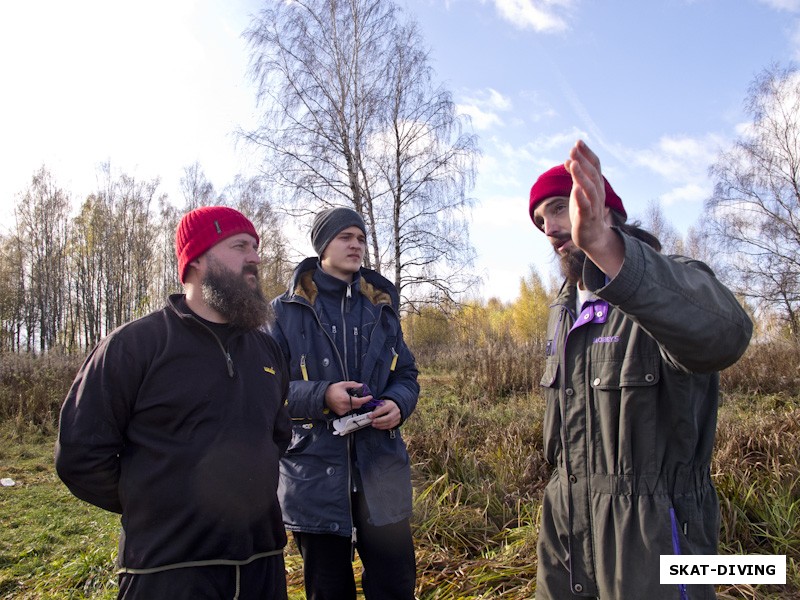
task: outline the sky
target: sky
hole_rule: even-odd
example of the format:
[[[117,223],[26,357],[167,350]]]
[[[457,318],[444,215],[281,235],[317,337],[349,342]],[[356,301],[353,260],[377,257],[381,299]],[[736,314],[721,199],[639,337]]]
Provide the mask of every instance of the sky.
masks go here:
[[[438,81],[450,90],[460,113],[468,117],[481,149],[469,238],[477,253],[475,270],[485,281],[474,296],[512,301],[518,296],[520,281],[532,268],[545,278],[558,272],[551,247],[528,219],[528,192],[539,173],[564,160],[576,139],[583,139],[599,155],[604,173],[622,199],[630,217],[643,219],[651,202],[658,202],[667,219],[681,235],[702,218],[703,202],[714,190],[707,170],[749,121],[743,105],[752,80],[773,62],[785,66],[800,59],[800,0],[396,0],[420,25]],[[256,174],[258,157],[237,141],[234,132],[256,122],[255,90],[247,75],[249,51],[241,34],[264,3],[257,0],[73,0],[9,0],[0,4],[0,234],[14,229],[13,208],[35,172],[44,165],[78,205],[96,186],[101,163],[141,179],[161,178],[159,190],[181,206],[179,183],[184,168],[197,162],[219,192],[237,175]],[[303,234],[293,246],[297,257],[314,253]]]

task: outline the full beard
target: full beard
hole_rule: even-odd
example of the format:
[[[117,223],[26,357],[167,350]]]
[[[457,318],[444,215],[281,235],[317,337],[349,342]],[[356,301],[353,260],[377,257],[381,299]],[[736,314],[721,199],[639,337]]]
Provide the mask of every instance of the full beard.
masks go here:
[[[233,272],[211,259],[208,271],[202,283],[202,295],[207,305],[226,318],[229,324],[248,330],[256,329],[264,325],[271,320],[272,310],[259,285],[258,270],[255,265],[245,265],[240,273]],[[250,285],[244,276],[247,274],[253,274],[257,277],[255,286]]]
[[[561,273],[567,280],[570,284],[577,284],[582,278],[583,268],[586,257],[585,253],[581,250],[576,248],[572,248],[565,254],[559,256]]]

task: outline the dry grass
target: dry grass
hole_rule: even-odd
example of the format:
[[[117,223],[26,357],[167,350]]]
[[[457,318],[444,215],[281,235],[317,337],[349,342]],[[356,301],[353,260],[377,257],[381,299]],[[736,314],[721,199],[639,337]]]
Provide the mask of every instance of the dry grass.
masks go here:
[[[425,367],[421,379],[423,394],[417,411],[403,430],[411,453],[416,494],[414,524],[417,549],[419,598],[448,600],[485,598],[524,599],[534,595],[540,493],[550,473],[543,457],[541,419],[545,405],[538,393],[542,350],[531,345],[517,346],[508,340],[482,346],[431,353],[441,360]],[[713,476],[719,492],[722,518],[721,547],[722,554],[787,554],[787,586],[734,586],[719,589],[720,599],[783,600],[800,597],[800,399],[796,375],[797,354],[783,346],[752,347],[741,363],[725,372]],[[33,478],[30,486],[49,485],[71,528],[86,531],[87,508],[58,487],[51,470],[52,435],[58,408],[81,361],[76,358],[1,357],[0,366],[0,417],[3,445],[14,450],[0,451],[6,470],[18,479]],[[4,583],[20,593],[18,573],[36,569],[58,590],[84,585],[84,590],[51,597],[102,597],[85,593],[86,582],[99,582],[97,573],[111,573],[109,553],[82,553],[80,577],[62,565],[74,563],[58,549],[69,542],[65,539],[52,547],[53,557],[28,555],[12,541],[2,546],[9,577]],[[293,598],[302,598],[302,562],[291,544],[287,552],[287,572]],[[15,515],[14,522],[39,522],[26,516],[37,508],[24,503],[7,505],[6,515]],[[15,530],[34,539],[47,532]],[[22,457],[32,455],[45,462],[29,465]],[[90,538],[82,538],[87,549],[96,546]]]

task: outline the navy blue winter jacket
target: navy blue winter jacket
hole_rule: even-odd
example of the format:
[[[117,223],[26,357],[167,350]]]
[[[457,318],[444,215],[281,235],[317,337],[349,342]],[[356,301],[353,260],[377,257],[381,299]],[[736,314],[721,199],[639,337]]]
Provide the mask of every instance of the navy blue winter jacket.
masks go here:
[[[296,269],[289,290],[272,302],[277,317],[270,331],[281,347],[289,365],[290,379],[288,406],[293,425],[292,440],[280,467],[279,497],[285,525],[289,530],[350,536],[352,529],[350,494],[354,480],[353,457],[357,456],[359,487],[365,495],[372,524],[378,526],[394,523],[411,516],[412,498],[409,457],[399,429],[388,431],[367,427],[343,437],[333,435],[332,421],[338,416],[326,407],[323,396],[331,383],[349,379],[341,356],[323,322],[335,319],[335,315],[323,315],[318,289],[313,279],[315,270],[319,268],[317,256],[305,259]],[[403,340],[398,310],[399,299],[395,286],[376,272],[363,267],[350,289],[351,295],[360,294],[361,324],[359,351],[360,381],[367,384],[375,397],[391,399],[398,405],[404,422],[416,407],[419,391],[415,361]]]

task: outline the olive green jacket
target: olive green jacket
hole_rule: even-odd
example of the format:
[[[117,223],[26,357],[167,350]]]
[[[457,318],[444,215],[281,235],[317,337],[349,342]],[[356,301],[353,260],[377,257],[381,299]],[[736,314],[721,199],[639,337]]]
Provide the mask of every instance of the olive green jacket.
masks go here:
[[[565,285],[550,312],[546,364],[542,382],[547,402],[544,429],[545,454],[556,470],[544,493],[538,557],[537,598],[598,597],[604,599],[680,599],[678,586],[659,584],[659,557],[663,554],[716,554],[719,528],[718,499],[710,478],[710,464],[715,435],[718,400],[719,371],[734,363],[746,350],[752,331],[752,322],[729,290],[723,286],[705,264],[683,257],[661,255],[642,242],[619,232],[625,244],[625,261],[620,273],[611,281],[587,259],[583,275],[584,285],[601,299],[576,315],[576,286]],[[712,586],[688,586],[688,598],[714,598]]]

